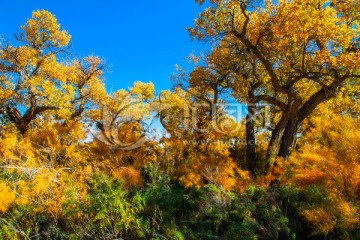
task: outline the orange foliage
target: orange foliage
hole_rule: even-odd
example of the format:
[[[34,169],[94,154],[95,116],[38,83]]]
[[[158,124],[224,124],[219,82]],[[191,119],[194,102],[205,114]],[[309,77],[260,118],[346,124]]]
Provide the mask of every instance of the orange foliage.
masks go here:
[[[15,198],[15,191],[12,190],[6,183],[2,182],[0,182],[0,213],[5,212],[9,209],[14,202]]]
[[[135,169],[132,167],[121,167],[120,169],[112,171],[112,176],[115,178],[120,177],[124,182],[124,187],[127,188],[131,186],[139,188],[143,186],[143,180],[140,174],[140,171]]]
[[[313,184],[321,188],[330,202],[332,207],[324,206],[315,206],[312,208],[306,208],[301,211],[302,216],[309,222],[313,224],[316,233],[327,234],[337,227],[344,229],[351,229],[360,224],[359,207],[356,203],[360,198],[359,192],[360,180],[360,144],[358,136],[360,136],[359,125],[359,119],[354,119],[347,116],[342,116],[330,114],[312,118],[312,122],[313,126],[300,142],[301,148],[292,155],[290,161],[293,166],[291,170],[294,175],[288,180],[303,189]]]

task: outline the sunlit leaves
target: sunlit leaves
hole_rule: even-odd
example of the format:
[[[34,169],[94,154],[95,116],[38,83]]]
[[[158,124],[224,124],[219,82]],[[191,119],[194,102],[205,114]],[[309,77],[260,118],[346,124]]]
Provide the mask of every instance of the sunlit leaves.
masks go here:
[[[15,192],[4,182],[0,182],[0,213],[5,212],[8,210],[13,203],[15,199]]]
[[[71,37],[66,31],[60,29],[60,25],[57,23],[57,19],[49,12],[44,10],[37,11],[33,11],[32,18],[27,21],[27,22],[22,28],[25,32],[19,36],[22,40],[27,41],[31,47],[33,47],[37,49],[41,49],[47,47],[53,47],[58,48],[66,46],[68,44]]]

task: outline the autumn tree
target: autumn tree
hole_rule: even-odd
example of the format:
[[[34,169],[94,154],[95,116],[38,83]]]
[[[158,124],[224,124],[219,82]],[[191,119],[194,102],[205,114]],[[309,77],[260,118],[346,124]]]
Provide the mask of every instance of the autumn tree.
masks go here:
[[[256,135],[258,127],[264,125],[266,116],[256,116],[264,109],[257,99],[255,90],[259,85],[259,80],[264,76],[264,72],[256,61],[252,58],[241,53],[239,49],[234,51],[221,45],[213,49],[211,53],[204,57],[203,64],[197,67],[190,73],[191,79],[196,79],[196,87],[202,91],[210,92],[213,97],[213,101],[209,101],[213,110],[221,109],[221,106],[226,106],[231,98],[237,100],[238,110],[242,109],[241,104],[247,103],[247,113],[244,120],[245,124],[246,156],[246,168],[254,175],[260,161],[257,160],[262,156],[256,153],[256,145],[257,139]],[[210,116],[215,120],[217,115]],[[207,71],[207,75],[201,73]],[[219,114],[222,111],[215,111]]]
[[[49,12],[43,10],[33,12],[32,16],[22,28],[21,34],[16,35],[17,45],[13,46],[4,41],[0,51],[0,108],[1,124],[0,147],[0,223],[0,238],[31,238],[35,236],[48,238],[68,238],[71,232],[66,233],[68,227],[74,229],[77,222],[87,222],[89,228],[83,229],[81,223],[73,236],[94,234],[103,235],[113,230],[115,234],[129,234],[129,223],[134,221],[137,229],[133,235],[143,235],[142,226],[146,226],[146,222],[138,221],[137,217],[129,221],[134,212],[131,206],[138,200],[139,212],[144,207],[141,195],[137,195],[131,203],[127,203],[125,188],[129,186],[141,186],[140,168],[147,162],[155,159],[151,151],[153,146],[151,140],[135,151],[119,150],[114,142],[108,142],[91,134],[92,126],[103,124],[104,136],[113,136],[115,130],[119,141],[126,143],[136,142],[143,132],[143,127],[138,121],[149,116],[151,109],[148,104],[154,96],[154,85],[137,82],[129,91],[120,90],[113,94],[107,94],[102,75],[105,67],[102,61],[95,55],[80,59],[70,59],[68,44],[71,36],[59,26],[55,17]],[[122,126],[114,125],[114,131],[110,131],[108,119],[117,121],[121,118],[131,119]],[[102,229],[97,226],[107,224],[109,218],[119,219],[121,214],[121,224],[116,220]],[[117,204],[110,207],[103,203],[105,199],[110,204]],[[61,233],[54,229],[63,229]],[[96,228],[99,233],[93,233]],[[121,195],[125,198],[120,201]]]
[[[158,111],[158,105],[154,101],[154,95],[155,89],[152,83],[135,82],[133,86],[128,89],[120,89],[113,93],[109,94],[96,105],[98,106],[89,110],[87,115],[92,125],[92,132],[93,140],[90,145],[93,161],[99,168],[110,175],[117,177],[122,177],[126,185],[141,186],[142,182],[140,171],[143,166],[150,162],[156,161],[159,148],[153,138],[154,131],[152,123]]]
[[[160,159],[163,164],[173,177],[179,179],[181,183],[188,187],[200,187],[210,184],[214,184],[220,187],[223,191],[231,189],[242,190],[247,184],[249,179],[248,172],[240,168],[232,158],[230,150],[230,145],[236,144],[236,140],[242,130],[239,124],[225,113],[220,104],[214,106],[213,88],[202,89],[195,83],[205,76],[211,81],[216,81],[216,76],[199,68],[196,73],[189,77],[190,87],[185,91],[179,88],[175,88],[174,92],[168,91],[162,91],[159,97],[160,103],[169,107],[160,112],[160,120],[167,133],[161,140],[164,151]]]
[[[92,56],[79,60],[70,60],[67,54],[68,46],[71,37],[60,25],[52,14],[44,10],[33,11],[32,17],[21,28],[21,32],[16,35],[17,45],[13,46],[7,42],[3,42],[0,51],[0,78],[1,82],[0,97],[0,114],[16,125],[20,133],[24,134],[38,116],[43,116],[50,113],[59,120],[78,120],[90,103],[94,100],[103,98],[106,92],[101,77],[104,66],[99,58]]]
[[[210,1],[210,6],[200,14],[193,28],[189,29],[191,36],[200,39],[215,39],[218,48],[225,49],[225,54],[235,54],[236,58],[227,58],[231,61],[249,61],[245,69],[237,68],[237,72],[244,73],[249,66],[255,71],[248,76],[240,76],[236,82],[245,82],[241,86],[252,91],[253,95],[253,102],[262,102],[270,104],[278,113],[271,129],[271,135],[268,147],[268,162],[275,154],[287,160],[292,149],[295,145],[297,134],[302,124],[317,108],[321,104],[338,95],[340,89],[344,90],[343,86],[353,86],[358,84],[359,48],[358,38],[359,34],[359,6],[357,1],[344,2],[340,1],[266,1],[264,5],[253,1]],[[247,98],[242,94],[242,100]],[[256,80],[249,81],[249,77]],[[196,1],[201,4],[205,1]],[[235,93],[239,90],[234,88]],[[255,74],[262,77],[257,78]]]

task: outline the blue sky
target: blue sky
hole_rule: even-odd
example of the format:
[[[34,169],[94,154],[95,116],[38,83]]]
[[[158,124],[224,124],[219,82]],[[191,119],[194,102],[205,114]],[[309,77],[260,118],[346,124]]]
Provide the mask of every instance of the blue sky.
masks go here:
[[[114,91],[120,88],[128,88],[134,81],[154,82],[157,91],[171,87],[169,77],[174,72],[175,64],[188,68],[186,56],[194,51],[198,53],[207,47],[202,43],[192,42],[185,28],[193,25],[194,20],[201,9],[193,0],[157,0],[147,1],[143,0],[137,1],[111,0],[89,0],[85,1],[67,0],[0,0],[0,35],[12,40],[12,34],[18,31],[20,26],[25,23],[27,19],[31,17],[31,11],[39,9],[45,9],[55,14],[59,22],[72,36],[72,52],[78,56],[97,55],[106,61],[109,71],[106,75],[106,83],[109,91]]]

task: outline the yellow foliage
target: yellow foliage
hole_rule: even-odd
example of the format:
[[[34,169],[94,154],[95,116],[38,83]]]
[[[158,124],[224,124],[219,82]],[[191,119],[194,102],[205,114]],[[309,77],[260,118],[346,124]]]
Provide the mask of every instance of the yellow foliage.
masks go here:
[[[311,119],[312,127],[304,137],[300,141],[301,148],[292,155],[290,159],[292,176],[289,181],[294,183],[303,189],[311,185],[316,185],[321,189],[330,202],[331,208],[324,206],[316,206],[313,208],[306,208],[302,210],[302,214],[305,220],[313,224],[315,233],[327,234],[337,227],[344,229],[352,229],[360,224],[359,208],[355,203],[359,200],[360,172],[360,143],[357,137],[360,135],[359,128],[359,119],[354,119],[350,117],[332,114],[330,109],[323,108],[318,111],[327,111],[326,115],[319,114]]]
[[[50,12],[43,10],[39,10],[32,13],[32,18],[27,21],[26,25],[22,26],[22,28],[26,33],[25,37],[28,42],[33,46],[43,47],[43,45],[47,43],[43,41],[45,39],[48,41],[55,47],[61,47],[66,46],[69,42],[71,37],[65,30],[60,30],[60,26],[57,22],[57,20]]]
[[[139,95],[145,99],[145,100],[149,100],[153,98],[154,96],[154,84],[150,82],[150,83],[135,82],[133,88],[130,88],[130,92],[135,95]]]
[[[321,208],[317,209],[311,210],[306,210],[301,213],[304,218],[309,222],[315,226],[317,235],[318,234],[322,234],[326,235],[332,231],[335,225],[336,221],[332,215],[325,209]]]
[[[0,213],[6,212],[11,206],[14,202],[15,198],[15,191],[10,188],[5,182],[0,182]]]
[[[124,187],[126,188],[130,186],[133,186],[138,188],[142,187],[143,183],[143,181],[140,174],[140,171],[135,169],[132,167],[122,167],[121,169],[111,171],[114,178],[120,177],[124,182]]]

